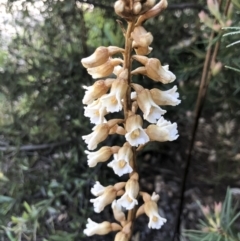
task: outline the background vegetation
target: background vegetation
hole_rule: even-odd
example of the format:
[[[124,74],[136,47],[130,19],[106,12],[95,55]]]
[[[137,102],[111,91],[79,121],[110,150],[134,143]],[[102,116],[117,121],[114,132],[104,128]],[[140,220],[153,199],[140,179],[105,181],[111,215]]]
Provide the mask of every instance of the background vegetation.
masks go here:
[[[86,164],[85,146],[80,137],[90,132],[91,126],[83,115],[82,97],[84,92],[83,86],[94,83],[81,65],[80,60],[92,53],[98,45],[112,45],[123,46],[123,37],[112,7],[113,1],[49,0],[45,1],[27,0],[4,0],[0,4],[0,98],[0,241],[36,240],[47,241],[104,240],[100,237],[86,238],[82,233],[87,217],[91,216],[95,221],[101,221],[110,217],[108,208],[100,217],[95,217],[89,202],[90,195],[89,190],[95,180],[100,178],[103,184],[116,181],[116,177],[100,165],[94,169],[89,169]],[[205,0],[191,1],[169,0],[169,8],[160,16],[146,22],[145,27],[154,35],[153,50],[150,56],[160,58],[162,63],[170,63],[170,68],[177,76],[177,84],[180,91],[182,102],[178,108],[169,108],[167,119],[178,122],[180,137],[176,142],[163,144],[152,143],[144,149],[139,157],[142,189],[161,193],[161,211],[168,218],[168,223],[159,231],[146,229],[146,221],[143,217],[136,226],[135,240],[172,240],[173,232],[180,198],[181,186],[191,134],[191,127],[193,123],[193,114],[211,30],[199,21],[198,13],[202,10],[208,13]],[[204,103],[204,110],[201,116],[185,192],[185,204],[183,208],[183,221],[180,229],[197,227],[198,219],[202,215],[196,200],[211,205],[214,200],[222,201],[228,185],[235,190],[234,194],[239,193],[240,157],[240,73],[223,67],[219,73],[211,78],[207,97]],[[226,46],[238,40],[240,35],[234,33],[221,39],[220,50],[216,60],[226,65],[240,70],[239,45],[226,48]],[[233,1],[228,16],[232,21],[232,26],[240,26],[240,10],[238,1]],[[153,87],[154,83],[146,79],[140,80],[146,87]],[[221,34],[215,34],[212,44],[219,40]],[[239,196],[233,195],[234,203]],[[232,30],[223,30],[226,34]],[[237,218],[236,225],[240,226]]]

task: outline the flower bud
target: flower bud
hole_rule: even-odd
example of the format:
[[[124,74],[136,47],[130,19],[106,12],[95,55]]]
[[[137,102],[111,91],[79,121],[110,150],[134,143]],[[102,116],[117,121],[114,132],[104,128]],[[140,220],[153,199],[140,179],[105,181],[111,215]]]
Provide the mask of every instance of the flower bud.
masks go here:
[[[113,71],[115,66],[116,66],[123,63],[123,60],[119,58],[112,59],[110,58],[109,57],[108,61],[103,64],[96,67],[90,68],[87,69],[88,72],[94,79],[106,77],[110,75]]]
[[[149,141],[149,137],[148,136],[144,131],[142,127],[142,123],[143,124],[141,116],[133,114],[134,115],[129,116],[126,121],[126,130],[127,132],[125,136],[126,140],[128,141],[131,146],[136,146],[147,143]]]
[[[104,162],[108,160],[113,153],[117,153],[120,147],[116,146],[111,147],[107,146],[104,146],[99,150],[95,152],[93,152],[85,151],[86,155],[87,153],[88,163],[89,167],[94,167],[100,162]]]
[[[218,63],[214,63],[211,70],[212,75],[215,76],[221,72],[223,65],[221,62],[216,62]]]
[[[177,124],[175,123],[172,124],[170,121],[167,121],[162,117],[158,120],[157,125],[149,125],[146,130],[146,132],[149,137],[151,141],[157,141],[161,142],[170,141],[176,140],[178,137]]]
[[[133,33],[132,31],[131,36],[133,39],[133,48],[140,47],[147,47],[152,43],[153,39],[153,37],[151,33],[146,31],[142,26],[137,26],[136,28],[135,26]]]
[[[213,15],[220,21],[221,21],[221,15],[219,9],[219,5],[218,0],[207,0],[207,2],[208,8]]]
[[[142,5],[142,9],[141,13],[144,13],[149,10],[153,7],[154,7],[154,6],[156,2],[156,0],[146,0]]]
[[[133,13],[135,14],[139,14],[142,8],[142,4],[139,2],[135,2],[133,5]]]
[[[114,7],[116,13],[118,14],[119,12],[119,14],[123,12],[125,7],[125,2],[123,0],[119,0],[115,2]]]
[[[162,11],[166,8],[167,8],[168,4],[167,0],[162,0],[158,3],[152,8],[139,17],[137,22],[136,25],[137,26],[143,25],[141,24],[146,20],[150,18],[152,18],[156,16]]]

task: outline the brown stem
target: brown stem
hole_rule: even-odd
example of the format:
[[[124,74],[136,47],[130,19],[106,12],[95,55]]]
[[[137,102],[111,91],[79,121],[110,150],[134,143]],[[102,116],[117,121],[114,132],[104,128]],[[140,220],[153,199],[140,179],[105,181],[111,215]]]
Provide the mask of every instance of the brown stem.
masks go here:
[[[125,120],[128,118],[129,112],[132,108],[131,95],[131,79],[132,59],[131,60],[132,53],[132,42],[131,33],[133,32],[136,19],[132,20],[134,21],[128,22],[127,32],[126,30],[125,37],[125,48],[124,61],[123,68],[128,70],[128,74],[127,78],[128,84],[129,87],[124,100],[124,114]],[[132,225],[136,214],[136,208],[133,209],[128,211],[127,220],[128,222],[132,222]],[[133,171],[136,171],[137,167],[136,160],[136,148],[132,146],[133,156]],[[129,240],[130,240],[132,235],[132,231],[131,231],[131,235],[129,235]],[[133,224],[132,226],[132,230],[133,230]]]

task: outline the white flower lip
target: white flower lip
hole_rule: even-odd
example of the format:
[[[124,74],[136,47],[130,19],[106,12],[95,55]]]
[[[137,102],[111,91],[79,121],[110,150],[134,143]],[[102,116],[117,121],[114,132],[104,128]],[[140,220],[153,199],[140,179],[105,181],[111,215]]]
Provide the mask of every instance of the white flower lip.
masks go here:
[[[139,107],[143,112],[144,116],[143,114],[144,119],[145,119],[151,123],[156,123],[158,119],[160,119],[162,115],[166,113],[166,111],[161,109],[152,99],[150,91],[147,89],[145,89],[137,93],[137,102]]]
[[[142,127],[142,119],[140,115],[131,115],[126,121],[126,130],[127,132],[125,136],[126,140],[130,143],[131,146],[136,146],[147,143],[150,140],[148,136],[145,132]]]
[[[112,168],[113,168],[115,174],[119,176],[121,176],[125,174],[130,173],[134,170],[132,168],[129,164],[129,162],[123,159],[118,159],[116,154],[115,156],[114,154],[114,160],[107,165]]]
[[[94,210],[96,213],[100,213],[108,204],[111,204],[116,197],[117,193],[113,186],[109,186],[105,188],[103,194],[102,192],[103,191],[101,187],[98,184],[98,187],[93,190],[93,192],[98,194],[98,193],[102,193],[101,195],[94,199],[90,199],[90,202],[93,203],[94,209]]]
[[[154,229],[160,229],[164,223],[166,223],[167,220],[166,219],[161,217],[158,213],[158,208],[157,203],[156,203],[159,197],[159,196],[154,193],[153,194],[150,200],[144,203],[144,210],[146,214],[149,218],[149,220],[148,227]]]
[[[162,91],[158,89],[155,88],[150,90],[151,95],[154,101],[157,105],[168,105],[175,106],[181,103],[181,100],[177,99],[179,98],[179,93],[177,91],[177,86],[172,86],[174,87],[166,91]]]
[[[99,196],[103,194],[106,189],[106,187],[102,186],[99,181],[96,181],[95,185],[94,185],[92,189],[91,187],[91,193],[95,196]]]
[[[94,152],[85,151],[86,155],[87,153],[88,163],[89,167],[94,167],[100,162],[104,162],[108,160],[112,154],[113,153],[112,148],[113,147],[105,146],[101,148],[98,151]]]
[[[125,193],[121,198],[117,200],[118,204],[127,209],[128,210],[130,210],[134,208],[134,206],[138,204],[137,198],[139,191],[139,185],[138,180],[137,180],[130,178],[127,182],[125,188]]]
[[[172,141],[176,140],[178,137],[177,125],[176,123],[172,123],[169,121],[167,121],[162,117],[158,120],[157,125],[149,125],[146,130],[146,132],[150,138],[151,141],[160,141],[158,142]]]
[[[125,175],[123,174],[131,173],[133,170],[130,164],[131,161],[132,163],[133,154],[132,149],[130,145],[126,143],[123,147],[120,148],[117,154],[114,154],[114,160],[107,165],[110,167],[112,167],[115,173],[116,174],[120,176]]]
[[[123,107],[122,104],[122,100],[124,97],[126,93],[128,86],[127,82],[125,80],[121,79],[116,79],[112,84],[111,90],[110,93],[103,96],[102,96],[100,100],[103,106],[106,107],[106,110],[111,113],[121,111]]]
[[[84,116],[89,117],[91,122],[91,123],[96,124],[100,124],[105,123],[107,122],[105,118],[103,117],[107,114],[107,110],[106,109],[99,100],[96,100],[86,107],[84,107],[85,111],[84,112]]]
[[[91,236],[96,234],[100,235],[104,235],[109,233],[112,229],[111,224],[110,222],[106,222],[106,221],[101,223],[97,223],[93,221],[89,218],[87,219],[88,223],[86,225],[86,229],[84,229],[83,233],[88,236]]]

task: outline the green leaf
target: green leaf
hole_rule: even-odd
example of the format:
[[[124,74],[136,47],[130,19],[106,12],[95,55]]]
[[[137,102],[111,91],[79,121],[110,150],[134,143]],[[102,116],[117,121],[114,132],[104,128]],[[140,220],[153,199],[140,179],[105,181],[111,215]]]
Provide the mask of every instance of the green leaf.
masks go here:
[[[0,195],[0,203],[3,203],[15,201],[14,200],[12,197]]]

